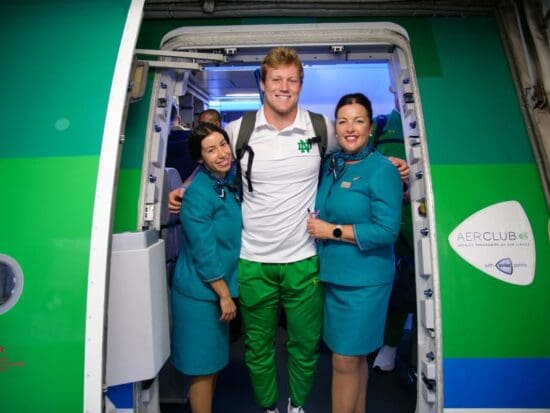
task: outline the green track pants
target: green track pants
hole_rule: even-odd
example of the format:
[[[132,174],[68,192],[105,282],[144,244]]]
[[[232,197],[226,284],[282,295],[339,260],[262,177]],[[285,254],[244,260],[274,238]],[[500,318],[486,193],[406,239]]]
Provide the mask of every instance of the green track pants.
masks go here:
[[[311,389],[319,355],[319,341],[322,327],[323,293],[318,270],[318,258],[315,256],[298,262],[282,264],[265,264],[241,259],[239,265],[240,307],[245,329],[245,358],[250,374],[255,397],[261,407],[266,408],[275,404],[278,398],[278,391],[276,379],[275,348],[278,309],[281,304],[286,314],[288,338],[286,345],[288,353],[289,395],[294,405],[299,406],[303,405]]]

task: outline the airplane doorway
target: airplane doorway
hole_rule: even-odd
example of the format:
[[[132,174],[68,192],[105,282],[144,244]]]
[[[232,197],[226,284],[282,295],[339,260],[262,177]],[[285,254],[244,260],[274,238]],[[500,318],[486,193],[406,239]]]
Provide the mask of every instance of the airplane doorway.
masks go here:
[[[407,158],[412,170],[410,186],[412,218],[414,229],[416,287],[417,291],[431,291],[416,298],[420,325],[416,342],[419,355],[432,354],[431,359],[421,361],[424,371],[417,372],[420,378],[416,383],[416,410],[424,412],[438,411],[441,400],[441,387],[434,385],[441,376],[438,306],[437,274],[433,262],[436,256],[432,235],[429,230],[433,222],[429,176],[422,115],[411,52],[408,46],[406,33],[396,25],[370,24],[352,26],[343,31],[339,24],[326,24],[322,29],[316,25],[275,26],[267,29],[254,26],[191,28],[178,29],[166,35],[163,41],[163,50],[220,54],[226,55],[227,63],[203,63],[218,68],[228,66],[238,67],[257,65],[273,44],[287,45],[297,49],[305,65],[327,67],[323,74],[333,69],[334,64],[347,66],[351,71],[365,64],[386,68],[388,81],[386,92],[393,85],[402,113],[402,122]],[[178,96],[178,102],[187,102],[181,107],[185,123],[192,124],[200,111],[208,105],[211,88],[204,77],[209,75],[209,70],[179,72],[171,68],[156,73],[152,102],[171,101],[173,95]],[[165,149],[162,141],[154,136],[159,132],[154,126],[168,123],[166,117],[158,116],[158,111],[150,110],[149,131],[147,154],[150,166],[144,171],[159,169],[164,166],[160,156]],[[163,202],[150,195],[162,182],[149,182],[144,177],[140,199],[140,222],[142,227],[158,227],[156,215],[148,213],[156,203]],[[332,107],[337,99],[330,95],[327,116],[332,119]],[[338,97],[347,92],[326,86],[322,91],[331,91]],[[320,94],[317,88],[310,103],[319,101]],[[219,39],[232,38],[230,45],[220,44]],[[253,93],[257,91],[254,84],[253,90],[240,89],[241,93]],[[375,102],[379,108],[383,108],[385,103]],[[300,103],[304,106],[310,107],[307,100]],[[341,33],[346,33],[345,38],[341,38]],[[384,108],[374,114],[383,113]],[[328,399],[323,403],[328,407]],[[415,360],[414,365],[420,364]]]

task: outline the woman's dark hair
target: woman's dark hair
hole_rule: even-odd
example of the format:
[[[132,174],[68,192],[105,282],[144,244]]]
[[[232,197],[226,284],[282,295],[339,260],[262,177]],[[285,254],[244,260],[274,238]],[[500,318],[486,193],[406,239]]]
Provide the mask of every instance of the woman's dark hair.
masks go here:
[[[221,134],[228,143],[230,143],[229,138],[227,134],[224,130],[213,124],[205,122],[202,122],[192,130],[188,141],[190,157],[196,161],[200,160],[202,157],[201,150],[202,152],[202,140],[211,134],[217,132]]]
[[[336,106],[335,111],[335,119],[337,118],[337,114],[340,108],[343,106],[351,104],[358,104],[364,106],[367,112],[369,119],[370,123],[373,121],[372,116],[372,106],[371,102],[364,94],[360,93],[350,93],[352,94],[347,94],[341,97]]]

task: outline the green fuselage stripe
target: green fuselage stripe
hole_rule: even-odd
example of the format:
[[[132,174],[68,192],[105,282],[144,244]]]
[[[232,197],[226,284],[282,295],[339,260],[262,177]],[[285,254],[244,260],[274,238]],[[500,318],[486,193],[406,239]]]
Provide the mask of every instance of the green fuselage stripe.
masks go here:
[[[91,229],[98,168],[108,100],[120,41],[130,4],[130,0],[63,0],[49,1],[21,0],[16,2],[3,2],[0,6],[0,34],[3,64],[0,76],[3,98],[0,102],[0,190],[2,197],[0,212],[4,218],[0,239],[0,252],[16,260],[23,270],[24,286],[19,302],[0,318],[0,411],[21,413],[48,412],[79,412],[83,407],[86,306]]]
[[[5,349],[0,355],[10,361],[23,364],[0,372],[0,393],[2,397],[2,410],[17,412],[35,412],[38,407],[44,411],[80,411],[82,399],[85,309],[91,225],[98,161],[98,156],[75,157],[19,158],[0,159],[0,175],[2,179],[2,198],[10,202],[0,202],[0,214],[6,218],[0,239],[0,251],[16,260],[21,267],[24,275],[23,293],[15,307],[0,316],[0,346]],[[51,388],[66,389],[64,397],[52,396]]]

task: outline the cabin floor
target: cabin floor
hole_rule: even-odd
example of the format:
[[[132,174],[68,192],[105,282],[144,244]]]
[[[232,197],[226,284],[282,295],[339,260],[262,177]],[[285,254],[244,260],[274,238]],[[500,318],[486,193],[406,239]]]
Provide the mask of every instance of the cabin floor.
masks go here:
[[[414,413],[416,403],[416,378],[410,362],[410,354],[411,330],[406,328],[403,333],[394,371],[390,373],[382,373],[372,368],[373,357],[369,356],[370,371],[367,398],[367,413]],[[244,343],[242,335],[231,347],[229,364],[219,375],[212,413],[257,413],[261,411],[255,403],[246,366],[244,360]],[[189,380],[167,363],[160,376],[160,389],[161,413],[190,413],[189,404],[184,400]],[[309,413],[330,413],[331,373],[331,353],[323,344],[321,355],[313,388],[304,410]],[[278,405],[280,412],[286,412],[287,396],[287,386],[286,361],[287,355],[284,343],[287,334],[283,328],[279,328],[277,340],[277,368],[280,395]]]

